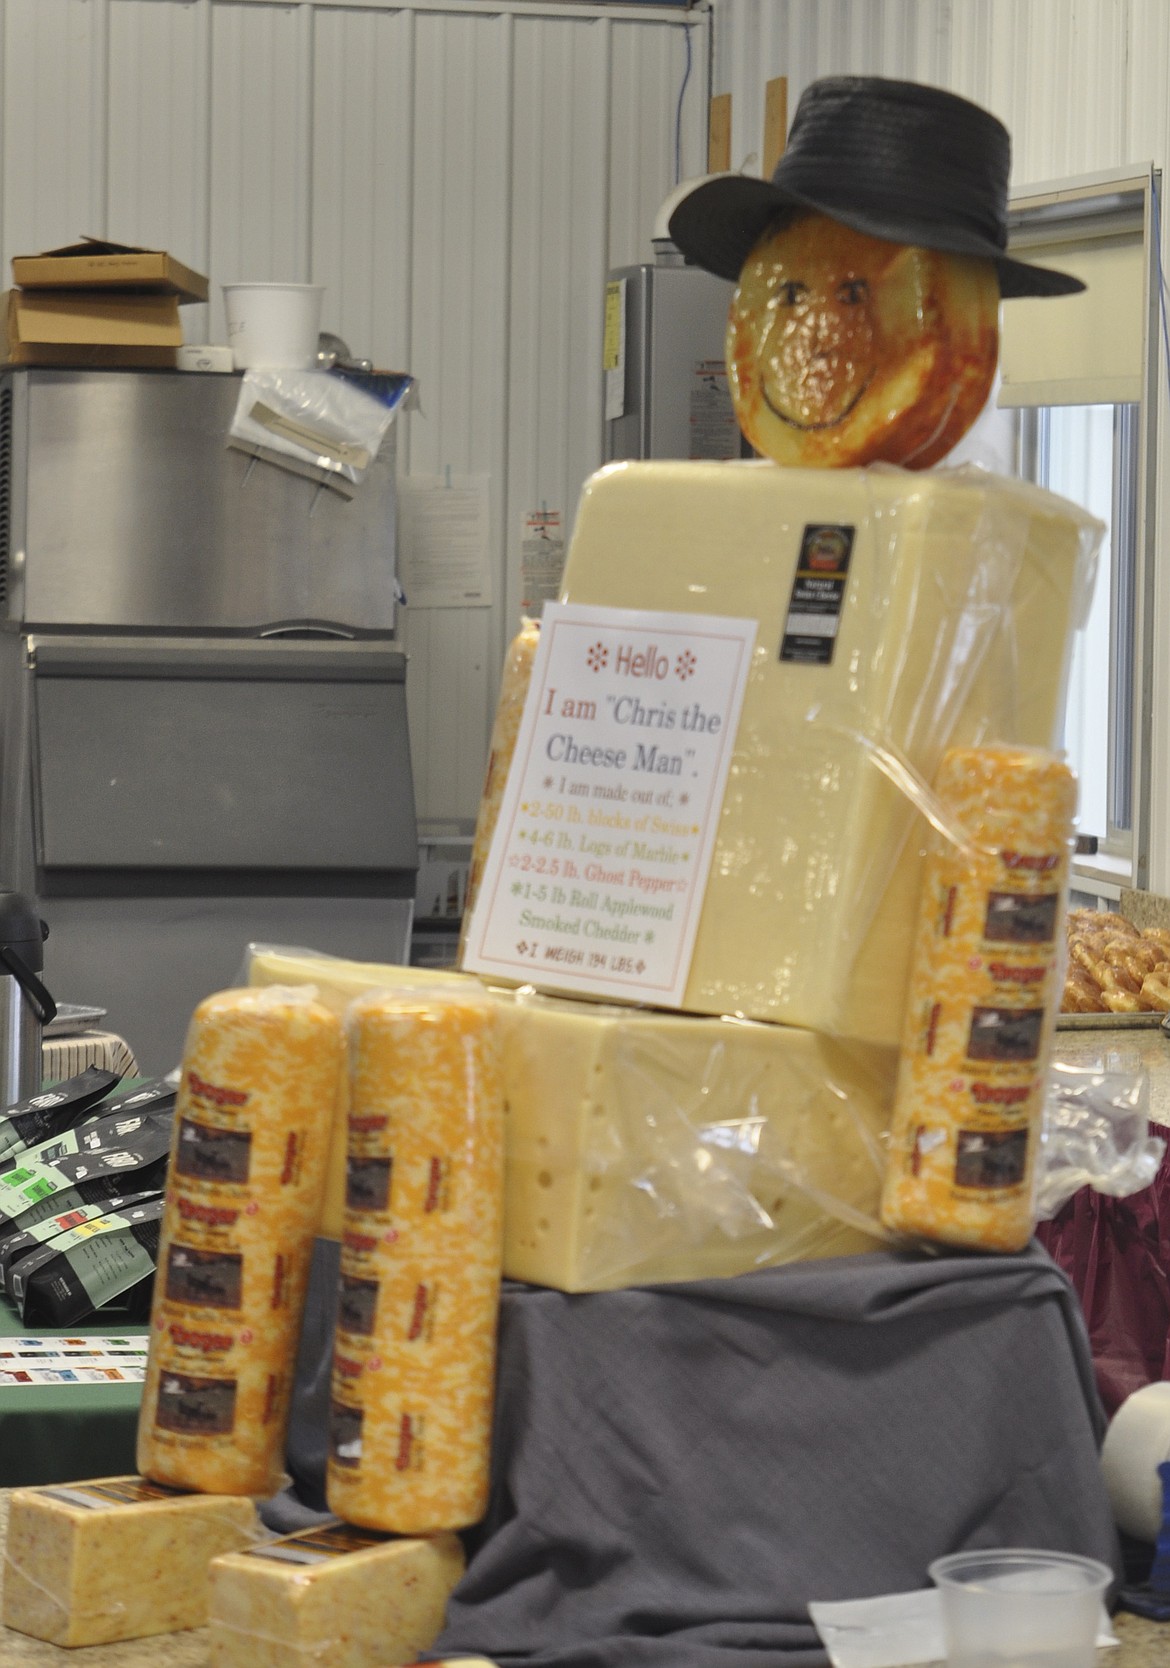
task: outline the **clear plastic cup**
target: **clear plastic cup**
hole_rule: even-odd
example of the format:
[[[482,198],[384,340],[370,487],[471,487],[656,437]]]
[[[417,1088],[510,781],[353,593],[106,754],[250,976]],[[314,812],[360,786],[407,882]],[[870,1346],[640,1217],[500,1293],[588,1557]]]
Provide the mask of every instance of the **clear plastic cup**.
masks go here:
[[[997,1549],[954,1554],[931,1563],[929,1573],[940,1590],[948,1668],[1095,1668],[1097,1635],[1102,1616],[1102,1598],[1114,1574],[1106,1564],[1076,1555],[1032,1549]]]

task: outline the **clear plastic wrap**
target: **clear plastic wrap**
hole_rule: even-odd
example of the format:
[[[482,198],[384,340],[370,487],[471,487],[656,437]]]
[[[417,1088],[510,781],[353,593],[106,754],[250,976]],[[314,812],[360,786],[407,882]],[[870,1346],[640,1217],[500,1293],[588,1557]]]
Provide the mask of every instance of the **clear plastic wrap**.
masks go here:
[[[953,1244],[1008,1251],[1022,1249],[1032,1234],[1035,1178],[1048,1064],[1063,972],[1064,921],[1077,789],[1065,760],[1040,749],[992,746],[948,750],[934,782],[934,800],[959,831],[959,843],[935,829],[926,858],[909,983],[881,1215],[889,1228]]]
[[[570,1290],[595,1290],[647,1282],[733,1275],[767,1264],[871,1249],[886,1236],[876,1219],[897,1056],[891,1047],[846,1042],[791,1028],[735,1019],[672,1014],[544,996],[524,987],[489,990],[497,1005],[505,1102],[504,1272],[508,1277]],[[304,981],[336,1013],[363,992],[386,987],[418,992],[435,978],[428,970],[349,962],[303,950],[253,945],[248,956],[251,983]],[[472,975],[447,974],[440,989],[480,988]],[[344,1168],[334,1160],[330,1195],[343,1194]],[[339,1238],[341,1226],[327,1209],[324,1230]]]
[[[177,1495],[137,1476],[96,1479],[14,1492],[9,1509],[3,1590],[3,1623],[10,1628],[60,1646],[80,1646],[120,1641],[201,1626],[207,1621],[209,1560],[269,1538],[259,1523],[251,1499],[229,1496]]]
[[[1102,1194],[1116,1198],[1128,1197],[1151,1185],[1157,1175],[1167,1146],[1164,1140],[1149,1133],[1149,1076],[1136,1057],[1112,1051],[1098,1064],[1074,1065],[1056,1061],[1050,1069],[1036,1193],[1036,1219],[1050,1221],[1073,1194],[1086,1185]]]
[[[316,1668],[335,1662],[349,1668],[383,1668],[390,1663],[411,1663],[434,1642],[442,1626],[448,1597],[465,1569],[461,1544],[454,1534],[441,1534],[425,1539],[384,1539],[335,1521],[271,1541],[265,1546],[217,1559],[210,1571],[210,1649],[217,1668]]]
[[[892,753],[930,781],[947,746],[994,740],[1051,747],[1061,714],[1070,633],[1082,622],[1091,590],[1100,526],[1077,507],[1037,488],[970,468],[915,476],[899,470],[779,470],[769,464],[660,463],[610,465],[586,484],[561,596],[577,604],[754,617],[759,630],[682,1008],[773,1020],[873,1042],[897,1043],[923,859],[914,807],[874,762],[877,751]],[[836,564],[819,573],[821,532],[835,534]],[[552,967],[541,987],[556,989]]]
[[[143,1473],[159,1482],[212,1492],[269,1495],[280,1486],[289,1400],[313,1240],[317,1229],[344,1064],[341,1023],[304,987],[224,991],[201,1002],[191,1021],[184,1053],[152,1316],[151,1342],[138,1431],[138,1464]]]
[[[841,1255],[907,1241],[879,1220],[899,1051],[732,1017],[693,1016],[579,1001],[520,988],[496,987],[506,1108],[504,1273],[511,1278],[573,1291],[732,1275],[783,1262]],[[250,978],[309,981],[325,1004],[341,1013],[360,992],[392,984],[410,992],[434,977],[424,970],[348,962],[308,951],[252,946]],[[1118,1067],[1105,1074],[1053,1072],[1045,1105],[1064,1099],[1064,1124],[1072,1125],[1074,1088],[1084,1115],[1107,1093],[1119,1109],[1140,1104],[1141,1086]],[[904,787],[920,812],[961,844],[961,834],[925,785],[903,771]],[[1122,1176],[1103,1145],[1089,1181]],[[1139,1180],[1143,1135],[1134,1125],[1131,1180]],[[472,975],[447,974],[444,989],[478,984]],[[1046,1170],[1048,1148],[1042,1148],[1037,1174]]]
[[[377,452],[410,383],[406,382],[393,403],[365,391],[346,378],[327,371],[284,369],[246,370],[229,433],[229,442],[241,442],[249,449],[258,447],[355,484],[360,483]]]

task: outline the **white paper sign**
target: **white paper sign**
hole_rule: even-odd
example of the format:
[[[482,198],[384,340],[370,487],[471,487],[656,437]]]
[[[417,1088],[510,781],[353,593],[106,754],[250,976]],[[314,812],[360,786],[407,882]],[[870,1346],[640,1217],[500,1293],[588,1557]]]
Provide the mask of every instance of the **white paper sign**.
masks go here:
[[[529,511],[524,515],[521,545],[521,609],[526,615],[538,616],[544,603],[555,599],[559,593],[565,560],[565,541],[561,511],[543,509]]]
[[[413,609],[451,607],[488,607],[493,599],[490,552],[489,481],[487,474],[462,476],[446,473],[442,476],[404,476],[399,483],[398,568],[407,606]]]
[[[545,607],[533,676],[497,826],[469,929],[464,967],[558,989],[677,1007],[683,998],[757,626],[753,620],[548,603]]]

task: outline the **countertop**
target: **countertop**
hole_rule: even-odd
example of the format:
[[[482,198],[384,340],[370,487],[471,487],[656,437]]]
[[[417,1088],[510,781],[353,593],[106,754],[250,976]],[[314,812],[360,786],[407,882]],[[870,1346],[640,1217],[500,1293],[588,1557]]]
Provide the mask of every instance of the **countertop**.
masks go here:
[[[1170,1127],[1170,1038],[1157,1026],[1150,1028],[1117,1029],[1056,1030],[1053,1059],[1069,1064],[1084,1065],[1103,1061],[1110,1055],[1126,1057],[1148,1070],[1150,1085],[1150,1119],[1163,1126]]]
[[[208,1632],[202,1629],[132,1641],[69,1650],[22,1635],[0,1626],[0,1668],[76,1668],[210,1668]],[[1098,1668],[1165,1668],[1170,1658],[1170,1624],[1157,1624],[1120,1612],[1112,1621],[1121,1646],[1098,1651]],[[6,1532],[9,1491],[0,1491],[0,1541]]]

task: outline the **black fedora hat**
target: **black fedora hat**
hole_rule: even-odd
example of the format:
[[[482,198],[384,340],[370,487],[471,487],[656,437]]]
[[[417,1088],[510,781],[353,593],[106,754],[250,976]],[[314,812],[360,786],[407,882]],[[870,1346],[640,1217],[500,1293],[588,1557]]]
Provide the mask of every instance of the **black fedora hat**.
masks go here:
[[[769,181],[741,175],[723,176],[701,184],[676,207],[669,223],[670,237],[688,260],[724,278],[737,279],[748,253],[767,229],[796,210],[813,210],[878,239],[993,260],[1003,297],[1067,295],[1085,287],[1073,276],[1012,259],[1005,253],[1010,141],[1006,128],[988,111],[942,88],[875,77],[841,76],[810,83],[799,101],[786,150]]]

